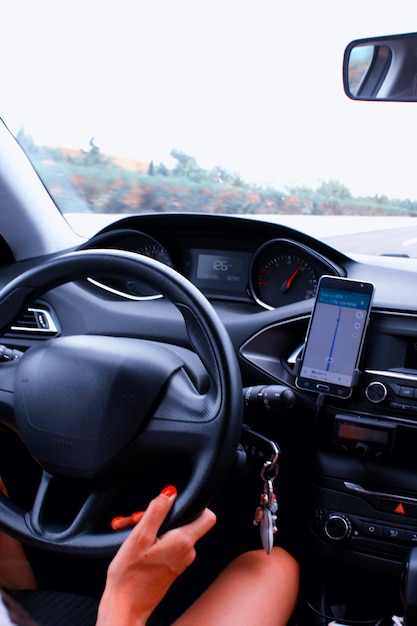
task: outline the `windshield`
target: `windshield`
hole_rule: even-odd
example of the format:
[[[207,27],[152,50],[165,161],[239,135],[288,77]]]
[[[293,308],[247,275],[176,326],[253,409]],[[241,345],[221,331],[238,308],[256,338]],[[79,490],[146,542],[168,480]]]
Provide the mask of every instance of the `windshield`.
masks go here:
[[[57,205],[74,227],[90,235],[117,215],[172,211],[239,214],[274,220],[312,233],[348,252],[417,256],[417,238],[410,234],[417,215],[417,190],[413,149],[417,126],[417,104],[353,102],[344,95],[342,80],[343,49],[354,38],[417,30],[417,4],[404,0],[397,2],[395,15],[390,2],[355,0],[343,5],[333,0],[309,0],[248,2],[240,0],[200,2],[193,0],[121,0],[117,2],[29,1],[12,3],[2,13],[3,30],[1,39],[3,89],[1,115],[32,161]]]

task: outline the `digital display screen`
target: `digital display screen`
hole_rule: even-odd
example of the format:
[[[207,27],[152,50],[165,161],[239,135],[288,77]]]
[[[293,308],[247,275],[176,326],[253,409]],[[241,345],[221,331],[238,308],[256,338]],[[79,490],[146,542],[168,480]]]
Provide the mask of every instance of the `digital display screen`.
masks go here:
[[[245,294],[248,280],[248,270],[250,258],[249,254],[236,251],[208,250],[193,250],[191,255],[193,259],[193,270],[191,274],[191,279],[199,289],[213,293],[219,292],[224,293],[230,292]]]
[[[366,427],[351,423],[342,422],[338,424],[338,438],[343,440],[356,442],[359,441],[367,443],[373,443],[388,446],[390,434],[387,430],[379,429],[381,428],[375,429]]]

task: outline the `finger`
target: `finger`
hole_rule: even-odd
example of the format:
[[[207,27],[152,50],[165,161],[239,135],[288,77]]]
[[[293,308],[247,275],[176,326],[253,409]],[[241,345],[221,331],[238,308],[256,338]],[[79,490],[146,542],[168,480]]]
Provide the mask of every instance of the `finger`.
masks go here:
[[[212,511],[205,509],[196,520],[185,525],[170,530],[159,538],[160,543],[164,545],[164,552],[171,555],[171,567],[177,566],[177,575],[180,575],[194,560],[196,556],[196,550],[195,545],[199,539],[209,531],[213,527],[216,522],[216,517]]]
[[[131,534],[139,535],[139,530],[136,529],[140,527],[141,538],[146,536],[150,543],[153,543],[156,539],[160,528],[171,509],[175,501],[177,494],[176,487],[170,486],[162,490],[160,494],[150,502],[146,510],[143,514],[139,525],[133,529]]]
[[[216,523],[216,516],[210,509],[204,509],[198,518],[187,524],[173,529],[162,535],[161,539],[166,544],[188,545],[190,548],[194,546],[198,540],[202,538]]]
[[[111,520],[111,526],[113,530],[117,530],[124,529],[137,524],[143,516],[143,511],[140,511],[126,517],[120,516],[116,517]]]
[[[216,516],[210,509],[206,508],[196,519],[181,528],[182,532],[187,531],[194,544],[209,531],[216,523]]]

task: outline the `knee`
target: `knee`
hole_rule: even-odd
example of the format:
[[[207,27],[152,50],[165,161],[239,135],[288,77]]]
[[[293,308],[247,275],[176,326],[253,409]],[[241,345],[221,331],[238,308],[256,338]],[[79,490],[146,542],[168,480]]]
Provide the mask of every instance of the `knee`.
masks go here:
[[[278,547],[274,547],[270,554],[265,556],[270,557],[273,562],[275,567],[280,568],[284,568],[294,573],[297,578],[299,577],[299,565],[295,558],[289,553],[285,549]]]
[[[280,571],[282,577],[286,579],[290,583],[294,590],[298,593],[300,574],[300,569],[299,564],[294,557],[285,550],[275,546],[270,554],[265,556],[272,557],[273,565],[271,563],[270,568],[274,567],[276,571]]]
[[[279,578],[284,577],[293,580],[295,585],[298,586],[299,576],[299,564],[287,551],[279,547],[274,547],[269,555],[263,550],[255,550],[244,553],[237,558],[240,566],[245,568],[258,570],[260,573],[264,572],[269,577],[275,577]]]

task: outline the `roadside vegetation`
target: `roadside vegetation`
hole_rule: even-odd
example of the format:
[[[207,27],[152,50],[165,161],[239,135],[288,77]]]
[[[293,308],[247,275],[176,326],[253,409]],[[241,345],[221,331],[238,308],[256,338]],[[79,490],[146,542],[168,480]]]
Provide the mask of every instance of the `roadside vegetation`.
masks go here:
[[[194,157],[177,150],[172,150],[171,154],[174,164],[170,169],[162,163],[145,163],[104,155],[92,137],[88,150],[73,150],[36,145],[30,136],[22,128],[17,135],[18,140],[32,160],[34,165],[63,212],[131,213],[165,212],[174,211],[240,214],[375,215],[417,216],[417,201],[391,199],[385,196],[363,197],[354,197],[348,187],[336,180],[322,181],[318,188],[293,187],[282,190],[257,186],[244,181],[238,173],[231,172],[219,166],[209,170],[201,167]]]

